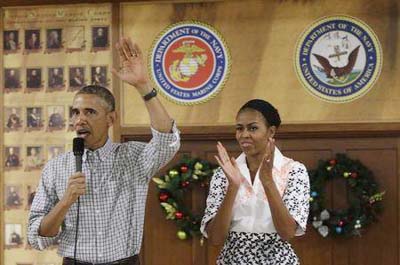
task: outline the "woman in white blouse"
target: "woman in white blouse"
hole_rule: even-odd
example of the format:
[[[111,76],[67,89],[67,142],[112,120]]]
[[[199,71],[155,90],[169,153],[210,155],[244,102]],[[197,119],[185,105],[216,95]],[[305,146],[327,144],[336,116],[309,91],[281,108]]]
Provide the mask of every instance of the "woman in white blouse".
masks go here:
[[[294,236],[304,235],[305,231],[309,209],[309,181],[307,171],[303,164],[286,157],[275,147],[274,136],[281,122],[278,112],[270,103],[259,99],[248,101],[239,111],[236,118],[236,138],[243,152],[237,159],[230,158],[226,150],[220,142],[217,146],[219,152],[216,158],[220,167],[215,173],[211,181],[206,210],[202,221],[201,230],[211,243],[218,245],[225,244],[217,260],[217,264],[245,264],[292,265],[300,263],[288,240]]]

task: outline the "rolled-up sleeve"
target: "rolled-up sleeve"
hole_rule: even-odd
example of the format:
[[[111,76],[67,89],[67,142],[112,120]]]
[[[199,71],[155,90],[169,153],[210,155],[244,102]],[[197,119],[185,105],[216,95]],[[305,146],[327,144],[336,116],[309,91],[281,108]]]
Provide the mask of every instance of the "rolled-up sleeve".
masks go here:
[[[52,174],[51,165],[52,164],[48,163],[43,170],[39,185],[36,194],[32,203],[30,212],[29,216],[28,231],[28,241],[31,246],[36,249],[42,250],[49,246],[54,244],[58,240],[59,234],[53,237],[44,237],[39,235],[39,230],[42,219],[48,214],[58,201],[55,189],[54,182],[52,182]]]
[[[135,164],[136,169],[135,171],[144,182],[149,182],[156,172],[170,161],[171,161],[179,149],[180,147],[180,133],[176,126],[175,122],[173,122],[172,129],[171,133],[163,133],[151,128],[152,132],[152,137],[151,141],[143,146],[144,147],[140,153]]]

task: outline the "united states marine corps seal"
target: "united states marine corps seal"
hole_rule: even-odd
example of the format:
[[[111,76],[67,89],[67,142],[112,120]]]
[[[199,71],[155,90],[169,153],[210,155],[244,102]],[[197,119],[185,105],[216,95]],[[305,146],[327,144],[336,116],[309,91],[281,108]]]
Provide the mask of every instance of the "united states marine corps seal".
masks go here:
[[[382,67],[382,53],[381,46],[377,37],[370,27],[366,24],[358,19],[347,16],[334,16],[320,19],[303,32],[296,45],[295,66],[297,75],[304,87],[312,94],[326,101],[338,103],[348,102],[359,98],[367,93],[372,87],[378,78]]]
[[[151,76],[161,93],[173,102],[184,105],[193,105],[205,102],[217,95],[224,85],[229,75],[230,69],[230,58],[229,51],[225,42],[217,31],[209,25],[199,22],[192,21],[176,23],[170,26],[162,32],[154,42],[150,56],[149,65]]]

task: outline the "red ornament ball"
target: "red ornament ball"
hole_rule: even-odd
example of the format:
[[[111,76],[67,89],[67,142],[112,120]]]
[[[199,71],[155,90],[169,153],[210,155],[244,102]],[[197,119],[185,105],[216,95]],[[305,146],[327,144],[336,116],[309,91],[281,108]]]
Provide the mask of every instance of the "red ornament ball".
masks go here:
[[[338,224],[340,227],[344,225],[344,223],[341,219],[341,222],[340,220]]]
[[[178,211],[178,212],[175,213],[176,220],[177,219],[182,219],[183,217],[183,213]]]
[[[160,193],[159,198],[160,201],[162,202],[166,202],[168,200],[169,196],[167,193]]]
[[[329,162],[330,165],[332,166],[336,165],[337,162],[336,159],[331,159]]]
[[[185,188],[186,187],[190,184],[189,181],[185,181],[181,183],[181,186]]]
[[[358,176],[359,175],[355,172],[352,172],[351,175],[352,178],[357,178]]]
[[[183,167],[182,165],[180,169],[182,173],[186,173],[188,171],[188,167],[185,165],[183,165]]]

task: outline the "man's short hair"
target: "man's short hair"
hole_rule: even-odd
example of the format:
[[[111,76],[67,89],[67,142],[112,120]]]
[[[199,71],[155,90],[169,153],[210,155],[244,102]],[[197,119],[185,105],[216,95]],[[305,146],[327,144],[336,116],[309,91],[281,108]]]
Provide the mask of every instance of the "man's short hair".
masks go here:
[[[107,88],[97,85],[90,85],[82,88],[77,92],[75,96],[82,94],[85,94],[96,95],[102,99],[104,100],[104,101],[107,105],[107,107],[110,112],[115,111],[115,99],[113,95]]]

